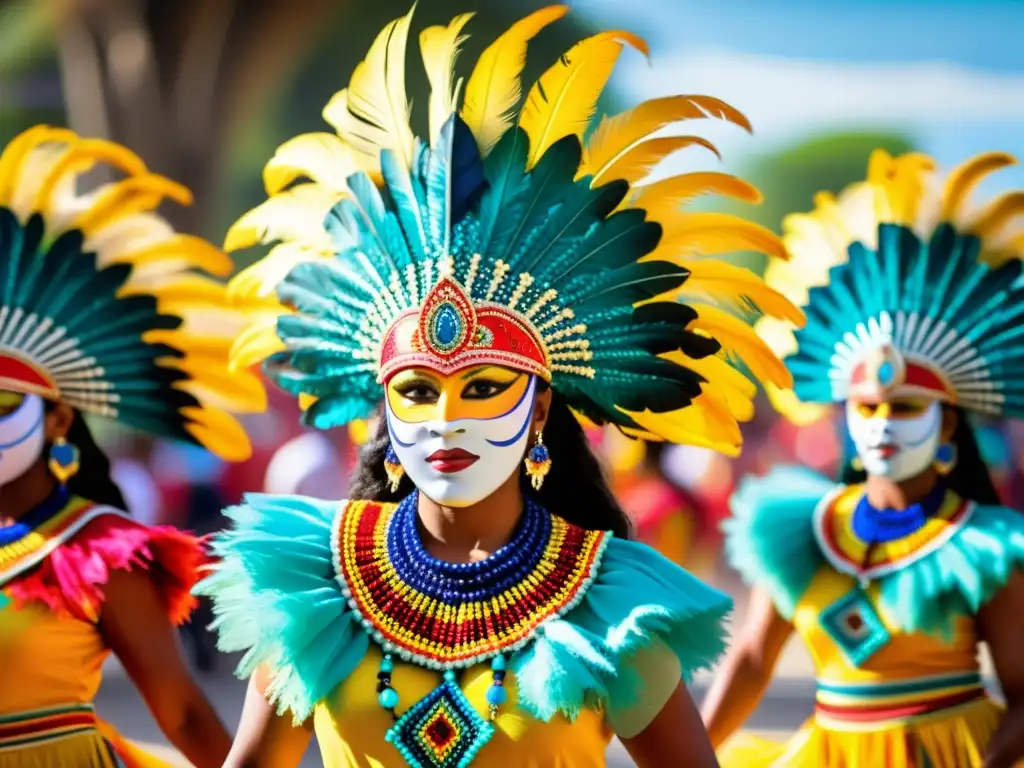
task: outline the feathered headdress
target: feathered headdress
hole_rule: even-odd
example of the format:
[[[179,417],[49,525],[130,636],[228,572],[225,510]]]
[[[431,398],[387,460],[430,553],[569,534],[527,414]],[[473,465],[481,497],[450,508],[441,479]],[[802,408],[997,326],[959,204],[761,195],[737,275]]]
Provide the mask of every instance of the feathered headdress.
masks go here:
[[[555,5],[522,18],[485,51],[465,83],[452,74],[469,13],[423,31],[419,39],[429,83],[429,145],[413,136],[403,70],[411,13],[388,24],[323,115],[338,133],[304,134],[282,145],[263,173],[269,200],[241,218],[227,234],[226,250],[278,242],[265,258],[233,280],[233,292],[254,300],[275,294],[284,307],[263,316],[235,347],[239,367],[265,360],[265,370],[284,389],[307,398],[306,422],[323,429],[370,415],[382,397],[380,382],[402,366],[423,365],[443,372],[485,361],[528,371],[550,382],[576,412],[597,423],[613,423],[631,435],[706,445],[735,454],[741,441],[737,420],[750,419],[755,386],[732,365],[742,359],[754,376],[786,387],[789,374],[749,326],[756,311],[799,322],[800,312],[750,272],[712,257],[747,249],[783,257],[781,242],[766,229],[728,214],[680,211],[685,202],[711,192],[754,202],[760,194],[741,179],[719,173],[690,173],[640,185],[663,157],[688,145],[715,149],[697,136],[651,137],[672,122],[711,117],[750,127],[738,111],[711,96],[676,96],[648,101],[620,115],[602,119],[587,139],[597,102],[624,45],[646,52],[645,42],[624,31],[601,32],[575,45],[531,87],[520,111],[520,79],[529,39],[568,11]]]
[[[230,274],[233,262],[222,252],[202,239],[178,233],[153,210],[166,197],[185,204],[192,199],[187,189],[149,171],[138,157],[114,143],[81,138],[69,130],[39,126],[18,135],[0,155],[0,389],[41,395],[157,435],[201,443],[226,459],[246,459],[251,451],[244,429],[226,411],[258,411],[265,407],[265,394],[258,379],[250,374],[228,374],[229,347],[244,325],[242,311],[227,302],[225,286],[203,273]],[[123,177],[83,195],[76,191],[79,176],[101,165]]]
[[[1024,417],[1024,284],[1022,280],[1024,191],[1007,192],[981,207],[970,206],[971,191],[989,174],[1016,161],[1009,154],[991,153],[976,156],[941,179],[930,157],[914,153],[894,158],[879,149],[870,159],[866,181],[851,185],[838,196],[818,195],[814,212],[789,216],[784,223],[785,243],[792,260],[774,263],[765,274],[767,282],[807,311],[807,326],[795,333],[769,319],[762,320],[758,330],[786,360],[795,380],[792,392],[773,392],[783,411],[797,422],[811,421],[823,412],[816,404],[843,401],[852,395],[926,395],[982,413]]]

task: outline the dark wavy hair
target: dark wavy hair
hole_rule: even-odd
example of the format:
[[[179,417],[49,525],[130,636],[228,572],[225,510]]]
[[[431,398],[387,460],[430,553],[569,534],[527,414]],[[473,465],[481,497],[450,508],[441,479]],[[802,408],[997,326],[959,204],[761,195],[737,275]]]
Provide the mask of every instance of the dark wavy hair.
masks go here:
[[[534,491],[527,481],[525,471],[521,469],[521,488],[549,511],[584,529],[610,531],[619,538],[629,538],[630,528],[629,519],[617,502],[609,487],[602,467],[590,447],[581,425],[564,402],[554,394],[543,434],[552,459],[552,467],[540,491]],[[351,482],[349,495],[351,499],[385,502],[398,502],[416,489],[408,476],[404,476],[396,492],[390,490],[384,467],[384,455],[389,443],[386,419],[381,415],[376,433],[363,447]]]
[[[962,498],[984,505],[998,505],[1002,504],[988,468],[984,461],[967,412],[960,407],[945,405],[944,409],[952,410],[956,415],[956,426],[952,440],[957,450],[957,461],[952,471],[943,480],[947,487]],[[855,450],[843,418],[841,428],[845,438],[845,456],[839,480],[846,484],[855,484],[866,481],[866,473],[862,470],[856,470],[852,465]]]
[[[70,493],[95,503],[110,506],[126,512],[128,507],[121,491],[111,477],[111,463],[107,455],[96,442],[82,414],[76,408],[71,425],[65,439],[78,448],[80,455],[79,471],[68,482],[68,489]],[[47,400],[45,410],[50,411],[55,405]]]

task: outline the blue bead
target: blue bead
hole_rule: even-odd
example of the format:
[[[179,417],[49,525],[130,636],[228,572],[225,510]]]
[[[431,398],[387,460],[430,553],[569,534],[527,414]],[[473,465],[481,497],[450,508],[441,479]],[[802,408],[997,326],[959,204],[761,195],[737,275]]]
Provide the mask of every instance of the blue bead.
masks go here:
[[[890,361],[885,361],[877,368],[877,376],[878,382],[884,386],[890,385],[895,380],[895,370],[893,365]]]
[[[486,698],[489,705],[497,707],[506,703],[508,696],[507,692],[504,687],[492,685],[487,691]]]
[[[386,709],[393,709],[398,705],[399,699],[398,693],[392,688],[385,688],[379,695],[379,701],[382,707]]]
[[[394,664],[392,659],[389,655],[385,655],[381,661],[379,669],[382,672],[389,673],[393,672]]]
[[[492,671],[505,671],[507,667],[506,662],[504,656],[499,654],[492,659],[491,666]]]
[[[951,463],[954,457],[954,448],[952,444],[948,443],[943,443],[938,448],[936,454],[936,459],[942,463]]]
[[[454,670],[449,669],[444,672],[444,679],[449,682],[453,682],[457,679]]]
[[[542,445],[535,445],[530,450],[529,459],[534,462],[539,463],[549,460],[550,455],[546,446]]]

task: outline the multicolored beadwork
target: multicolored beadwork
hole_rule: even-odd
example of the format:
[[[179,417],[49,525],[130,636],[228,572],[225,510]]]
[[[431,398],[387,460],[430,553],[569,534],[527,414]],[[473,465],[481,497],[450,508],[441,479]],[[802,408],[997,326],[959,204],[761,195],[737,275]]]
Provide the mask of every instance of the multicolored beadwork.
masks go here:
[[[385,739],[396,747],[411,768],[467,768],[494,734],[494,726],[479,715],[460,689],[453,670],[447,670],[443,682],[404,713],[385,734]]]
[[[525,646],[543,621],[565,613],[577,605],[596,576],[609,533],[585,530],[552,515],[529,499],[520,525],[512,540],[483,561],[463,564],[442,562],[430,556],[423,547],[416,526],[416,495],[412,494],[396,507],[363,501],[350,502],[339,516],[334,537],[336,569],[349,605],[384,652],[433,669],[465,668]]]
[[[392,445],[389,443],[386,449],[384,459],[384,467],[390,489],[393,493],[397,491],[404,474],[404,469],[401,464],[400,460]]]
[[[538,491],[542,488],[544,480],[550,471],[552,464],[550,453],[543,441],[542,433],[538,432],[535,443],[528,452],[524,462],[527,474],[530,478],[532,487]]]

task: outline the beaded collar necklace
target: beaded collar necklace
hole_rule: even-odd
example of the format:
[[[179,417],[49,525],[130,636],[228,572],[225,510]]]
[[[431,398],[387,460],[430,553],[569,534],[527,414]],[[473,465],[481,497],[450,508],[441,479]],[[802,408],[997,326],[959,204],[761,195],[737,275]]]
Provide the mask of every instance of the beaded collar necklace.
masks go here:
[[[335,523],[333,547],[337,577],[350,608],[384,654],[379,668],[377,689],[380,705],[389,711],[395,723],[386,735],[412,768],[466,768],[493,733],[492,721],[508,698],[503,686],[508,655],[529,643],[541,622],[564,614],[577,605],[596,576],[610,533],[585,530],[549,513],[529,498],[512,540],[483,560],[471,563],[450,563],[435,559],[424,549],[417,527],[417,496],[415,492],[396,506],[367,502],[350,502]],[[399,716],[399,694],[390,684],[395,658],[443,672],[439,686]],[[459,688],[457,671],[490,660],[493,682],[486,695],[489,711],[487,719],[480,716]]]
[[[30,535],[43,523],[66,507],[69,498],[69,494],[65,486],[58,485],[52,493],[41,503],[19,519],[7,525],[0,526],[0,547],[6,547],[20,542]]]
[[[902,510],[886,509],[877,509],[868,501],[867,492],[862,496],[854,510],[852,521],[854,533],[867,544],[876,544],[887,543],[910,535],[921,529],[939,510],[946,497],[946,487],[939,482],[926,497]]]

